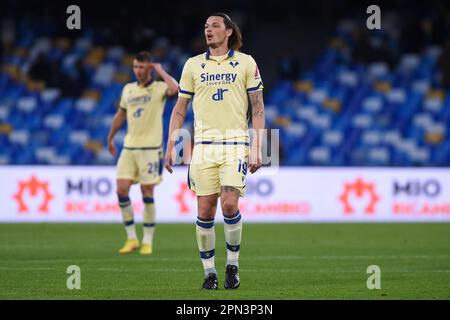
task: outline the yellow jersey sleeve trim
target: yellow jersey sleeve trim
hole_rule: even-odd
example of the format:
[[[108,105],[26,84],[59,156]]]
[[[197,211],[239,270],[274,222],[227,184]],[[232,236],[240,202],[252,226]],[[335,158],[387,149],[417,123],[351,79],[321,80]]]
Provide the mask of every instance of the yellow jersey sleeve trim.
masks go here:
[[[178,89],[179,93],[180,93],[192,96],[194,95],[194,92],[189,92],[191,91],[184,90],[179,87]]]
[[[192,77],[192,73],[191,66],[192,58],[191,58],[186,61],[186,62],[183,68],[183,69],[178,88],[179,96],[187,98],[191,98],[194,94],[194,82]]]
[[[194,92],[189,92],[191,91],[182,90],[179,86],[178,91],[178,97],[181,97],[189,99],[193,97],[194,96]]]
[[[264,87],[262,81],[260,81],[260,82],[257,86],[250,88],[247,89],[247,92],[259,91],[263,91],[262,90]]]

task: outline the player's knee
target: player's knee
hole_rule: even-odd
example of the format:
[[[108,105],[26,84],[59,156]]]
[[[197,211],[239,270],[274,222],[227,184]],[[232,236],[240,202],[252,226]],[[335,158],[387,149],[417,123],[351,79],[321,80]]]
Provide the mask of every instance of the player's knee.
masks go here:
[[[152,185],[141,185],[141,191],[143,196],[149,196],[149,197],[153,196],[154,186]]]
[[[124,198],[122,197],[128,197],[129,195],[128,191],[124,190],[117,190],[117,193],[118,197]]]
[[[238,203],[233,199],[229,199],[225,198],[227,199],[223,199],[221,204],[223,213],[226,214],[232,214],[238,211]]]
[[[117,191],[116,191],[118,196],[121,197],[128,197],[129,193],[129,188],[125,186],[121,185],[118,185],[117,187]]]
[[[198,213],[200,217],[205,218],[211,219],[215,217],[217,206],[217,199],[218,201],[217,195],[212,195],[208,196],[199,196],[198,199]]]
[[[116,192],[119,197],[126,197],[129,195],[129,191],[132,183],[131,181],[118,180],[116,186]]]
[[[208,206],[204,205],[198,207],[199,211],[199,215],[200,217],[210,219],[215,218],[216,208],[216,206]]]

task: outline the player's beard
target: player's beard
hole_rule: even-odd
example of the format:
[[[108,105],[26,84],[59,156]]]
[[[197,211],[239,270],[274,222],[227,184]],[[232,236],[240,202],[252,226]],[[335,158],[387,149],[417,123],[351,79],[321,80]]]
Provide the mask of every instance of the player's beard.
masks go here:
[[[207,41],[207,46],[212,49],[215,49],[223,45],[227,40],[225,39],[224,41],[220,42],[213,42],[208,44],[208,43]]]
[[[143,74],[143,75],[137,77],[137,78],[140,83],[144,83],[148,82],[148,81],[150,78],[150,76],[148,75]]]
[[[206,45],[210,48],[213,49],[214,49],[218,47],[217,43],[210,43]]]

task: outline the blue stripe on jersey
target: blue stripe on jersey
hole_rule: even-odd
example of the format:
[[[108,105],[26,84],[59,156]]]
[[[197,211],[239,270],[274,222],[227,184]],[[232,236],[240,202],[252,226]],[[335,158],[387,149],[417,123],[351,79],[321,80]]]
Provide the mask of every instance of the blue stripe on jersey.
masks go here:
[[[191,91],[182,90],[179,86],[178,91],[181,93],[190,95],[194,95],[194,92],[189,92]]]
[[[123,149],[132,150],[152,150],[159,149],[161,148],[161,144],[160,146],[152,147],[128,147],[124,146]]]
[[[201,141],[193,143],[196,145],[201,144],[224,145],[242,145],[249,146],[249,143],[245,142],[227,141],[219,141],[215,142],[211,141]]]
[[[189,189],[191,190],[190,179],[190,173],[189,175],[190,169],[190,162],[188,168],[187,180],[187,184]]]
[[[165,161],[161,158],[159,161],[159,165],[158,172],[159,176],[161,176],[163,172],[164,162]]]
[[[228,57],[233,57],[234,53],[234,49],[230,49],[228,53]],[[210,57],[210,52],[209,47],[205,55],[206,59],[209,59]]]
[[[258,90],[263,84],[261,81],[256,87],[249,88],[248,87],[247,92]]]
[[[151,85],[153,83],[154,79],[152,79],[150,80],[143,85],[143,87],[147,87]]]

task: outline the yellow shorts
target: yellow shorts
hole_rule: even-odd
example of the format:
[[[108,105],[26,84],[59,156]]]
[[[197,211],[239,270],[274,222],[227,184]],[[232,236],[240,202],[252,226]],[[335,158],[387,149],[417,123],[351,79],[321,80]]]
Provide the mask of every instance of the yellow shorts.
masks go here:
[[[145,185],[154,185],[158,184],[162,181],[163,155],[162,148],[142,149],[123,148],[117,163],[117,179],[130,179],[137,183],[138,182]]]
[[[242,198],[245,194],[245,179],[247,171],[248,156],[249,150],[248,145],[244,144],[234,145],[225,145],[219,144],[195,144],[189,169],[188,176],[188,184],[190,189],[195,192],[197,196],[202,196],[214,194],[220,194],[221,186],[232,186],[239,190]]]

